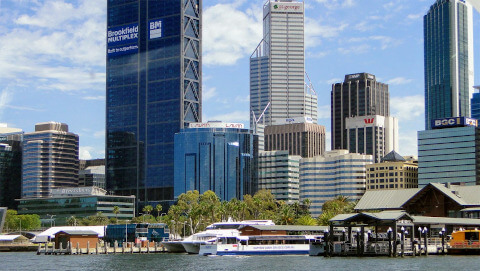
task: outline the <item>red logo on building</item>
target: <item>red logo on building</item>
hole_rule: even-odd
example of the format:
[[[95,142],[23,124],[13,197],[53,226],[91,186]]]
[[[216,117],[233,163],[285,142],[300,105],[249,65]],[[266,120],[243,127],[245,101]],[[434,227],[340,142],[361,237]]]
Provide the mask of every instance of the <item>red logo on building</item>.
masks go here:
[[[375,119],[373,118],[369,118],[371,119],[364,119],[365,124],[372,124],[373,123]]]

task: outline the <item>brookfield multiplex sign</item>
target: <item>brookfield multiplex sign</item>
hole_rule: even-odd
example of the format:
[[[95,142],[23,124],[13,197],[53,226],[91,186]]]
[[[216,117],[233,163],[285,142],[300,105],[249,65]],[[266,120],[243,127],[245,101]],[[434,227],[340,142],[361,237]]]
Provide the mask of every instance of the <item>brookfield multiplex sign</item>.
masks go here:
[[[138,24],[134,24],[126,25],[125,26],[115,27],[108,29],[107,34],[107,54],[110,56],[120,55],[138,52],[138,32],[139,34]]]
[[[478,120],[470,118],[464,117],[453,117],[455,118],[450,118],[438,119],[432,120],[432,128],[439,128],[458,127],[471,126],[478,127]]]

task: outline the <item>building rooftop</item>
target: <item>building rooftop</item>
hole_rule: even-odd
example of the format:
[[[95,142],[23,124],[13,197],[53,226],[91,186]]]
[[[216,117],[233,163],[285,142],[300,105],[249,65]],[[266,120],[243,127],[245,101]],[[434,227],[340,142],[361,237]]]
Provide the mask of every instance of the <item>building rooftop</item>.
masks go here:
[[[383,162],[406,162],[406,159],[405,159],[399,154],[393,150],[394,151],[392,151],[386,155],[380,160]]]

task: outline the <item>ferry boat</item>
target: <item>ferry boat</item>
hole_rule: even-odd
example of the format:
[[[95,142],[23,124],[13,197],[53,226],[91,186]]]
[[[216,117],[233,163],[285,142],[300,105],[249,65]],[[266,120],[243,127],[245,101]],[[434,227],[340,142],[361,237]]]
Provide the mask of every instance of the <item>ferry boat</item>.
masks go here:
[[[452,233],[452,238],[449,242],[448,250],[448,254],[463,254],[461,255],[470,254],[480,254],[480,239],[479,241],[480,234],[480,230],[474,229],[476,230],[463,230],[457,231]]]
[[[245,220],[247,221],[234,222],[230,221],[226,222],[220,222],[214,223],[208,226],[205,231],[200,232],[192,235],[182,240],[181,242],[186,252],[190,254],[199,254],[200,246],[210,240],[214,240],[218,237],[233,237],[240,236],[240,232],[238,229],[241,227],[249,225],[275,225],[272,220]]]
[[[209,241],[205,244],[200,245],[200,249],[199,254],[204,256],[213,255],[309,255],[310,244],[318,240],[318,236],[308,235],[285,235],[261,236],[248,236],[226,237],[219,237]]]
[[[168,252],[173,253],[180,253],[187,252],[182,244],[182,239],[178,239],[168,240],[169,239],[162,241],[161,244],[165,247]]]

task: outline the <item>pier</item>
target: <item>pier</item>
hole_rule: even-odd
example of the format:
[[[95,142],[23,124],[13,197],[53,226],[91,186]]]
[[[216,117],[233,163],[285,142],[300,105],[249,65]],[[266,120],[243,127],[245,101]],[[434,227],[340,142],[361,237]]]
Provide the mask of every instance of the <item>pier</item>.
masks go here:
[[[72,245],[69,241],[66,246],[67,247],[62,247],[62,243],[58,244],[58,248],[57,249],[54,242],[52,247],[47,244],[41,244],[38,246],[37,255],[82,255],[115,254],[136,254],[143,253],[147,254],[152,253],[163,253],[168,252],[162,244],[158,242],[145,242],[145,245],[141,245],[141,243],[125,243],[128,245],[120,247],[116,244],[112,247],[107,244],[103,245],[99,242],[94,244],[87,243],[86,247],[81,247],[79,243],[74,244]]]

